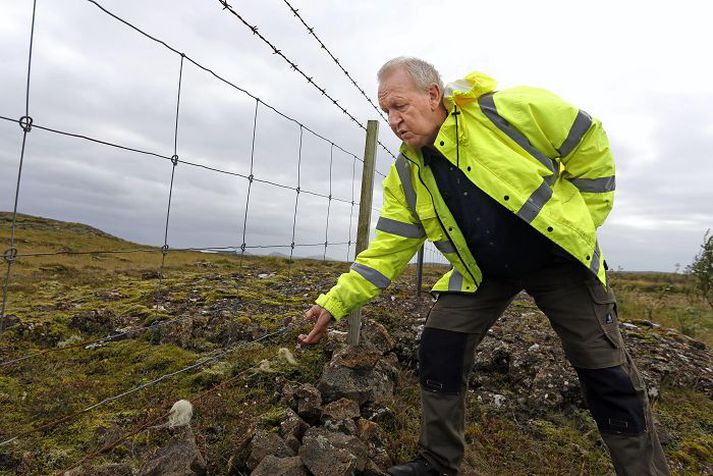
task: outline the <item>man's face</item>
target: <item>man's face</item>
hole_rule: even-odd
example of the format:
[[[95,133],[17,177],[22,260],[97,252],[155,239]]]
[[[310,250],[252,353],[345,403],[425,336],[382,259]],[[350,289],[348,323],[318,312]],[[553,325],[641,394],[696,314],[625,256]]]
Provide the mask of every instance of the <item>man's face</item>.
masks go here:
[[[444,115],[441,109],[441,92],[439,86],[433,85],[425,91],[416,87],[409,74],[404,69],[397,69],[390,72],[381,80],[378,93],[380,107],[387,113],[390,127],[399,139],[412,147],[419,148],[432,144],[443,121]]]

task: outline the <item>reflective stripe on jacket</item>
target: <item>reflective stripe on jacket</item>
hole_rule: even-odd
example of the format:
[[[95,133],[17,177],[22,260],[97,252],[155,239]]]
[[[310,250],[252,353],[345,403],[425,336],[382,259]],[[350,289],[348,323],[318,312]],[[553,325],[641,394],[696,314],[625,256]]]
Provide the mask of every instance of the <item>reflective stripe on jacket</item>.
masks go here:
[[[495,80],[476,72],[446,87],[444,101],[449,114],[437,134],[434,146],[478,187],[568,252],[606,284],[606,276],[595,230],[603,224],[612,207],[615,187],[614,164],[606,135],[600,122],[546,90],[528,87],[518,87],[495,92]],[[432,241],[454,267],[431,288],[435,293],[444,291],[474,293],[482,280],[482,274],[458,226],[441,197],[429,167],[425,167],[421,152],[402,143],[401,152],[383,182],[384,196],[375,238],[366,250],[358,255],[349,272],[340,276],[335,286],[315,301],[338,319],[373,299],[398,277],[425,239]]]

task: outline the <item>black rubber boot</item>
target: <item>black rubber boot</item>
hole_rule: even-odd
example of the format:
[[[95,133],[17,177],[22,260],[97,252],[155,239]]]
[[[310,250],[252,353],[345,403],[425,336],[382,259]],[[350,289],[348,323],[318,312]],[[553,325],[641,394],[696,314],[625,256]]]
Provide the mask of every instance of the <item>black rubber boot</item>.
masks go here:
[[[413,461],[389,468],[386,472],[393,476],[440,476],[443,474],[435,468],[432,464],[422,457],[418,457]]]

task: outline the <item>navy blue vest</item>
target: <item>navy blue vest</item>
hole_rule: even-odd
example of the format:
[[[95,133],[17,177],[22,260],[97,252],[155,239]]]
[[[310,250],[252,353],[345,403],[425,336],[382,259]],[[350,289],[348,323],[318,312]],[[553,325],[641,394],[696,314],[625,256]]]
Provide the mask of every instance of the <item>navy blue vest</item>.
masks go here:
[[[493,277],[517,279],[542,268],[553,258],[553,250],[557,245],[488,195],[469,180],[463,172],[451,163],[437,151],[425,146],[422,150],[425,164],[431,168],[440,193],[464,236],[468,246],[483,274],[484,278]]]

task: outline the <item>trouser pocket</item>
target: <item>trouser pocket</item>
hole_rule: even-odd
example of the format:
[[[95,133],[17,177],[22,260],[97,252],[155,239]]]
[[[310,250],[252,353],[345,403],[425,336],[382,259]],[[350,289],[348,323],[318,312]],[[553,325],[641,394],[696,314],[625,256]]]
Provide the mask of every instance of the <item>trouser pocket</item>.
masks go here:
[[[590,294],[592,298],[592,304],[598,325],[609,343],[616,348],[623,348],[623,341],[619,329],[617,312],[616,299],[611,287],[605,288],[600,282],[593,282],[587,285]]]

